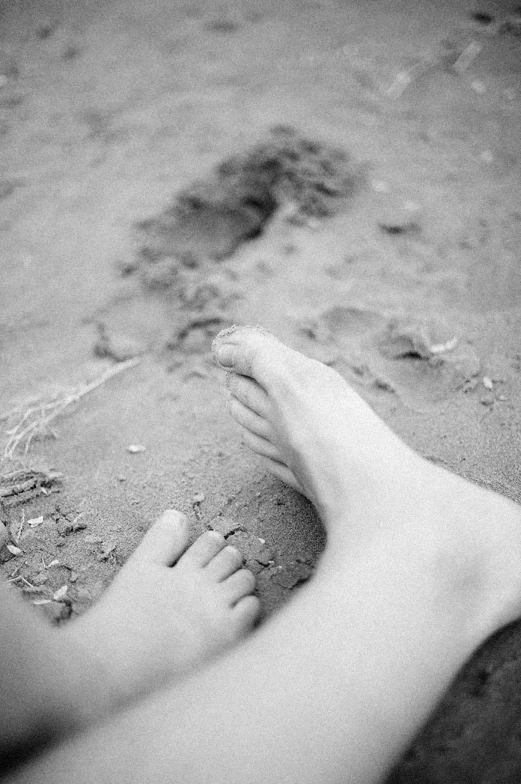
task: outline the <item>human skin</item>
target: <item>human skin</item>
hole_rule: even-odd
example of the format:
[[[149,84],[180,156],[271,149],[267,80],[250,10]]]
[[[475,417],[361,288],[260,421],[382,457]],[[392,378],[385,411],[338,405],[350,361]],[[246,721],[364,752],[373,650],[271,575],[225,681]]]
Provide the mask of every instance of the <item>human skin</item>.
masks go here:
[[[251,629],[259,609],[259,600],[252,595],[255,581],[250,571],[241,568],[242,556],[235,547],[227,546],[221,533],[209,530],[188,547],[189,524],[185,515],[169,510],[151,527],[138,547],[99,602],[89,611],[63,628],[50,628],[5,582],[0,584],[0,774],[41,748],[79,731],[166,683],[178,679],[234,643]]]
[[[381,781],[421,727],[464,662],[487,637],[521,613],[521,514],[518,505],[428,463],[405,446],[335,372],[292,351],[261,331],[244,328],[225,332],[216,341],[215,352],[220,365],[229,370],[230,409],[246,440],[271,471],[307,495],[317,507],[329,538],[314,578],[275,617],[219,659],[88,732],[66,742],[18,772],[9,782],[59,783],[182,782],[186,784],[350,783],[367,784]]]

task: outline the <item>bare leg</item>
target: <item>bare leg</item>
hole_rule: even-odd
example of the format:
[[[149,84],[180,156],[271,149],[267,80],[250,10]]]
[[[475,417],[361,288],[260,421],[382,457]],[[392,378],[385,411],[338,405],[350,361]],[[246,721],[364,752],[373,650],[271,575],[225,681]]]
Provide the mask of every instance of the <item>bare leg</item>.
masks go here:
[[[215,348],[220,363],[232,370],[233,414],[245,430],[266,443],[250,442],[275,471],[307,494],[316,505],[328,530],[328,545],[314,580],[277,616],[223,658],[102,727],[64,745],[18,774],[14,782],[77,782],[211,782],[215,784],[337,782],[363,784],[380,781],[420,727],[465,660],[487,636],[519,614],[521,607],[521,515],[518,506],[426,463],[405,447],[334,372],[281,346],[273,337],[243,328],[220,337]]]
[[[258,612],[258,599],[252,596],[254,577],[249,571],[240,568],[243,559],[236,548],[225,546],[225,539],[216,532],[208,532],[187,549],[189,529],[187,519],[178,512],[166,512],[149,531],[99,603],[77,621],[63,629],[54,629],[45,624],[4,584],[0,585],[0,770],[29,754],[34,748],[82,728],[133,699],[168,681],[179,678],[234,643],[251,628]]]

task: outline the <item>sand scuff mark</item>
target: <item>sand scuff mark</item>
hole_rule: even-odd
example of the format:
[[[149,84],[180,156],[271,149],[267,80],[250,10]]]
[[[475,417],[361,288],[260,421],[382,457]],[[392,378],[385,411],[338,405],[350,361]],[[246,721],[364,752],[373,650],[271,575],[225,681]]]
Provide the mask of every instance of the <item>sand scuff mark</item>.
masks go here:
[[[162,289],[174,285],[183,268],[192,268],[209,261],[217,261],[230,257],[242,243],[259,236],[279,208],[283,208],[286,219],[297,224],[310,219],[322,219],[337,213],[355,192],[362,177],[360,167],[355,166],[346,151],[331,145],[304,137],[291,127],[278,126],[273,128],[267,140],[223,161],[208,179],[195,182],[179,193],[173,202],[159,215],[140,222],[137,226],[139,238],[135,267],[146,287]]]
[[[234,305],[243,298],[239,288],[226,278],[226,269],[212,275],[206,275],[196,270],[186,281],[185,285],[176,290],[175,294],[177,301],[176,322],[163,346],[162,353],[168,369],[174,370],[192,358],[197,363],[202,359],[209,358],[212,341],[221,329],[228,327],[235,321]]]
[[[473,346],[455,334],[450,327],[434,319],[396,318],[390,320],[386,327],[375,339],[376,351],[372,354],[369,365],[373,372],[395,390],[405,405],[416,411],[424,411],[450,400],[459,392],[471,388],[480,371],[481,362]]]
[[[300,225],[330,217],[347,207],[363,180],[362,167],[355,165],[346,151],[328,143],[307,138],[292,127],[275,126],[264,140],[222,161],[207,179],[195,182],[177,194],[172,202],[159,214],[137,224],[137,246],[134,258],[119,268],[124,276],[135,275],[142,284],[144,297],[153,297],[170,316],[161,339],[160,355],[170,372],[189,362],[198,363],[208,355],[211,343],[217,332],[237,321],[238,303],[247,299],[241,278],[225,261],[245,242],[259,236],[277,213],[279,221]],[[116,331],[104,319],[102,325],[98,320],[95,353],[121,361],[140,348],[125,340],[115,343]]]
[[[396,394],[405,406],[419,412],[430,410],[451,399],[460,392],[475,388],[481,368],[481,362],[473,345],[456,333],[452,326],[434,317],[394,316],[365,308],[335,306],[324,313],[318,321],[319,325],[314,331],[308,333],[321,347],[322,354],[328,355],[333,345],[338,351],[332,363],[351,380],[375,391]],[[315,350],[310,352],[320,360],[320,351]]]

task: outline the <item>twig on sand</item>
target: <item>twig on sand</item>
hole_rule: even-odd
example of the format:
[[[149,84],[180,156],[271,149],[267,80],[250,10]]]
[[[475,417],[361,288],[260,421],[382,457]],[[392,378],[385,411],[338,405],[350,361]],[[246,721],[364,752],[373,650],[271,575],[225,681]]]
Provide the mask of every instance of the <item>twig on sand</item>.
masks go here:
[[[387,90],[387,96],[393,99],[399,98],[406,89],[414,80],[437,64],[436,58],[426,57],[416,63],[408,69],[399,72],[392,83]]]
[[[11,420],[17,419],[16,424],[6,432],[8,439],[4,449],[2,460],[4,461],[13,459],[18,450],[22,449],[25,456],[34,438],[49,432],[49,425],[69,407],[122,371],[135,366],[141,361],[138,357],[114,365],[92,382],[80,386],[72,390],[59,393],[49,400],[40,399],[31,404],[25,411],[14,411],[6,418]]]
[[[399,98],[411,83],[424,74],[433,69],[444,65],[452,70],[459,75],[463,74],[482,50],[482,46],[477,40],[473,40],[453,59],[455,52],[442,52],[426,56],[422,58],[409,68],[399,72],[386,92],[387,96],[393,99]]]
[[[55,471],[39,471],[28,468],[24,468],[0,475],[0,506],[12,506],[25,502],[41,495],[46,495],[57,491],[63,479],[63,474]],[[33,523],[30,519],[29,524]]]
[[[466,71],[472,62],[481,51],[482,47],[480,43],[474,40],[473,39],[465,48],[454,63],[452,67],[460,75]]]

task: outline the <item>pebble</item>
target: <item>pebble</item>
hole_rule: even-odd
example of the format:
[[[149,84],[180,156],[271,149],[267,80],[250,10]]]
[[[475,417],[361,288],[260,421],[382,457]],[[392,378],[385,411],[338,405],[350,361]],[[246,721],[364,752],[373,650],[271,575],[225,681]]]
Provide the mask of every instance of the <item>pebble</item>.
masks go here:
[[[95,355],[102,358],[107,357],[117,362],[124,362],[139,356],[145,353],[145,346],[138,341],[123,335],[109,334],[104,324],[98,324],[98,339],[94,346],[94,351]]]
[[[116,546],[116,542],[108,541],[103,543],[101,552],[98,556],[98,561],[103,561],[108,560],[109,556],[115,552]]]
[[[84,537],[84,542],[88,544],[98,544],[102,542],[103,540],[102,538],[94,535],[88,535]]]
[[[53,595],[53,600],[56,601],[61,601],[65,596],[68,590],[68,586],[66,585],[62,585]]]
[[[193,496],[192,500],[192,504],[194,505],[198,505],[202,503],[205,499],[205,494],[203,493],[198,493]]]
[[[142,452],[146,450],[146,446],[136,444],[132,444],[127,447],[127,451],[132,454],[134,454]]]
[[[474,80],[471,84],[471,88],[477,93],[479,94],[483,94],[485,93],[487,89],[486,85],[482,82],[478,80]]]
[[[493,390],[494,385],[492,380],[489,376],[484,376],[482,380],[483,386],[489,390]]]

